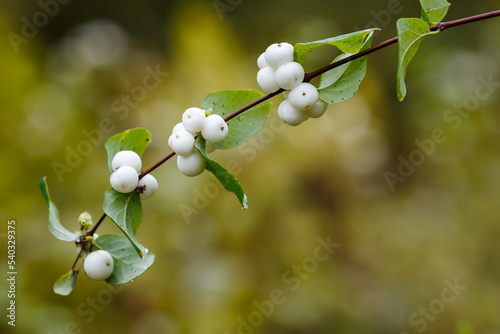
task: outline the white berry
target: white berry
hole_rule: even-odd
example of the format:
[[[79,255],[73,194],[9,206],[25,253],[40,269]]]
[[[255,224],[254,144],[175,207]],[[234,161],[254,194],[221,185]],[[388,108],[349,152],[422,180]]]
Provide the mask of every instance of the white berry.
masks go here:
[[[265,59],[265,53],[263,53],[258,57],[257,64],[259,68],[260,69],[264,69],[262,68],[268,67],[268,65]]]
[[[168,141],[169,145],[174,151],[176,154],[184,156],[192,153],[193,152],[195,140],[193,135],[189,132],[185,131],[178,131],[170,136]]]
[[[328,104],[325,102],[321,100],[318,100],[313,106],[313,107],[306,110],[305,112],[309,117],[314,118],[318,118],[322,116],[325,112],[327,110]]]
[[[158,183],[155,177],[149,174],[146,174],[139,180],[138,187],[145,187],[140,196],[143,200],[149,198],[154,195],[158,188]]]
[[[305,113],[298,110],[291,105],[288,100],[285,100],[279,105],[278,110],[278,114],[281,119],[286,123],[290,125],[295,126],[300,124],[304,121],[308,119],[308,117]]]
[[[313,85],[309,83],[301,83],[300,85],[291,90],[289,94],[287,99],[290,103],[293,106],[300,111],[304,111],[310,108],[317,102],[319,97],[317,89]]]
[[[211,153],[215,151],[217,148],[212,142],[208,141],[207,140],[205,148],[207,153]]]
[[[109,252],[102,250],[94,251],[87,255],[84,261],[84,269],[86,274],[90,279],[97,280],[104,280],[108,278],[113,273],[114,265],[113,259]]]
[[[182,122],[177,123],[175,126],[174,126],[172,130],[172,134],[176,133],[180,131],[187,131],[184,126]]]
[[[205,127],[202,131],[202,135],[207,141],[215,143],[220,141],[224,139],[227,135],[229,130],[227,124],[221,116],[216,114],[210,114],[206,119]]]
[[[189,132],[193,133],[197,133],[203,130],[205,123],[206,115],[204,110],[200,108],[193,107],[187,109],[182,116],[182,123],[185,129]]]
[[[206,162],[203,156],[198,151],[194,151],[193,153],[187,156],[177,156],[177,164],[178,168],[184,175],[189,176],[195,176],[200,174],[204,171],[206,166]]]
[[[271,67],[275,69],[284,64],[289,62],[293,62],[294,58],[294,48],[291,44],[287,43],[274,43],[267,48],[265,52],[265,59],[267,64]]]
[[[257,81],[262,90],[267,93],[271,93],[281,88],[279,86],[276,82],[275,77],[275,70],[270,67],[266,67],[258,71],[257,76]]]
[[[137,171],[133,167],[127,166],[122,166],[110,175],[110,183],[113,189],[114,189],[118,192],[123,193],[129,193],[133,191],[137,187],[138,183],[138,176]]]
[[[275,79],[278,85],[285,90],[289,90],[294,88],[298,86],[304,79],[305,73],[304,69],[300,63],[294,62],[289,62],[282,65],[276,70]]]
[[[113,157],[112,162],[112,170],[115,171],[119,168],[123,166],[127,166],[132,167],[139,173],[141,170],[142,166],[142,162],[140,157],[136,152],[128,150],[123,150],[125,151],[120,151]]]

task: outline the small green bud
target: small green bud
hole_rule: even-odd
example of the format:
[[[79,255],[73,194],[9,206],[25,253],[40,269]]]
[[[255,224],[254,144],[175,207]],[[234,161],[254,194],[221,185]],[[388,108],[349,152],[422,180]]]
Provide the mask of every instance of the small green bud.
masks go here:
[[[91,215],[87,212],[84,212],[79,216],[78,221],[83,230],[86,230],[90,228],[93,224]]]

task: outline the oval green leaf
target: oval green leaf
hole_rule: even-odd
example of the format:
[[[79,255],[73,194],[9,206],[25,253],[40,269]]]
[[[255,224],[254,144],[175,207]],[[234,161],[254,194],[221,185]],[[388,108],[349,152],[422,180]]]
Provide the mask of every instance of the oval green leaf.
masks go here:
[[[109,252],[113,258],[114,263],[114,267],[112,275],[106,279],[106,282],[112,285],[124,284],[131,281],[142,274],[154,263],[155,257],[153,253],[147,252],[144,258],[137,257],[136,250],[126,237],[114,235],[102,235],[97,238],[93,244],[93,250],[105,250]]]
[[[366,36],[372,33],[377,30],[381,30],[378,28],[371,28],[364,30],[358,31],[321,40],[305,43],[298,43],[294,45],[294,60],[299,63],[301,63],[305,55],[313,50],[318,47],[326,45],[330,45],[335,46],[339,49],[344,53],[356,53],[360,51],[364,44]]]
[[[327,72],[322,75],[318,91],[320,98],[327,103],[336,103],[344,101],[352,97],[357,91],[366,74],[367,62],[367,56],[365,56],[335,68]],[[373,31],[367,35],[365,42],[359,52],[371,47],[373,37]],[[353,55],[348,53],[340,56],[335,59],[334,62]]]
[[[446,15],[448,11],[450,4],[447,0],[420,0],[422,21],[423,20],[429,24],[433,25],[441,22]]]
[[[57,294],[65,296],[69,295],[72,291],[76,283],[77,279],[78,272],[73,270],[70,270],[69,272],[59,278],[55,283],[53,287],[53,291]]]
[[[430,35],[438,33],[438,31],[431,32],[427,23],[417,18],[405,18],[397,20],[398,42],[398,59],[397,82],[397,92],[399,101],[403,100],[407,93],[405,81],[406,71],[407,66],[413,58],[417,51],[423,38]]]
[[[143,128],[133,128],[117,134],[108,139],[105,145],[108,157],[108,167],[110,172],[113,172],[111,166],[112,160],[116,153],[123,150],[130,150],[135,152],[141,157],[144,151],[151,142],[151,135],[149,131]]]
[[[60,240],[67,241],[75,241],[79,239],[80,235],[71,232],[64,228],[60,222],[58,210],[55,204],[51,201],[47,182],[45,177],[39,181],[39,186],[43,195],[48,206],[48,222],[49,230],[54,236]]]
[[[253,107],[227,122],[229,129],[227,137],[223,140],[213,144],[220,149],[228,149],[240,145],[261,129],[265,122],[270,109],[271,104],[269,101],[265,101]],[[225,90],[212,93],[207,96],[202,103],[201,108],[207,110],[211,108],[213,114],[217,114],[224,118],[228,116],[243,107],[263,97],[262,93],[252,90]]]
[[[202,136],[198,136],[195,142],[195,146],[198,151],[202,154],[206,162],[206,169],[210,172],[220,181],[222,185],[226,190],[235,194],[241,204],[242,208],[247,209],[247,197],[243,190],[242,186],[233,174],[232,174],[226,169],[224,167],[208,157],[206,150],[206,141]]]
[[[120,193],[111,188],[105,193],[104,205],[103,203],[104,211],[130,241],[141,258],[143,258],[147,252],[145,248],[137,240],[135,235],[142,221],[142,206],[140,198],[140,195],[135,192],[127,193]]]

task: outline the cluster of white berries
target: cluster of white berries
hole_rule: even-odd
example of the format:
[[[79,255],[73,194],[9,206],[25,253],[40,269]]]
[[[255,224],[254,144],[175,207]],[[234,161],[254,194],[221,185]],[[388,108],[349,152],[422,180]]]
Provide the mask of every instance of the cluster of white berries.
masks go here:
[[[200,108],[193,107],[186,109],[182,116],[182,121],[174,126],[172,133],[168,140],[168,144],[177,155],[177,165],[179,170],[186,176],[195,176],[200,174],[205,170],[206,162],[204,158],[195,147],[195,137],[201,134],[207,142],[207,151],[210,151],[209,147],[210,143],[215,143],[221,141],[227,136],[229,128],[227,124],[221,116],[216,114],[212,114]],[[211,145],[211,150],[215,150],[215,146]]]
[[[96,280],[104,280],[108,278],[112,273],[114,268],[114,264],[113,259],[109,252],[102,250],[98,250],[92,252],[87,255],[85,259],[83,264],[86,275],[91,279]]]
[[[142,166],[142,162],[140,156],[133,151],[127,150],[120,151],[112,158],[112,168],[113,172],[110,177],[110,183],[113,189],[121,193],[129,193],[133,191],[137,188],[141,189],[141,198],[146,199],[152,196],[158,188],[158,183],[155,177],[149,174],[144,175],[139,181],[139,176]]]
[[[256,63],[260,69],[257,75],[257,81],[259,85],[264,92],[269,93],[279,90],[281,88],[285,90],[284,94],[285,99],[278,108],[278,116],[286,123],[293,126],[298,125],[309,118],[317,118],[323,115],[327,108],[327,104],[318,98],[318,91],[312,84],[303,82],[305,75],[305,71],[301,64],[294,62],[294,49],[292,45],[288,43],[274,43],[267,48],[265,52],[260,55]]]

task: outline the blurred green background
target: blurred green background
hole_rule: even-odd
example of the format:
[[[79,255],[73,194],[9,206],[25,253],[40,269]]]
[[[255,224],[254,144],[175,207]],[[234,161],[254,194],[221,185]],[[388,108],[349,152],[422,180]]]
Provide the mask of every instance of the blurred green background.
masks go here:
[[[450,29],[424,41],[408,72],[408,97],[399,104],[395,89],[397,46],[391,46],[369,56],[367,76],[355,98],[331,107],[321,119],[307,121],[299,127],[283,126],[275,112],[282,97],[276,97],[265,129],[241,147],[211,155],[236,173],[248,196],[249,210],[241,210],[234,195],[224,192],[207,172],[196,178],[182,177],[172,160],[153,173],[161,184],[158,193],[144,204],[144,221],[137,238],[156,255],[156,263],[133,283],[111,289],[82,275],[71,296],[55,296],[51,288],[57,278],[68,271],[77,253],[73,245],[55,239],[47,230],[47,211],[37,181],[47,175],[53,201],[58,205],[63,223],[70,230],[77,229],[78,214],[88,210],[96,221],[102,213],[103,193],[109,187],[104,142],[109,136],[135,126],[150,129],[153,141],[142,159],[147,168],[170,151],[166,141],[185,108],[199,106],[206,95],[220,89],[256,89],[257,58],[271,42],[307,42],[374,26],[383,28],[374,38],[374,44],[396,35],[396,19],[420,15],[418,0],[295,1],[218,1],[226,6],[226,13],[217,12],[212,1],[75,1],[45,2],[4,0],[0,6],[0,74],[1,123],[2,221],[2,272],[6,273],[6,236],[8,219],[17,220],[17,327],[9,327],[4,313],[8,300],[5,279],[1,286],[1,333],[293,333],[469,333],[500,333],[500,227],[499,89],[500,18]],[[498,9],[498,1],[453,2],[446,19],[454,19]],[[337,51],[327,48],[308,55],[307,70],[313,70],[329,62]],[[388,171],[397,174],[402,161],[412,159],[419,164],[391,188],[384,177]],[[152,69],[163,73],[154,89],[139,89]],[[64,173],[55,173],[54,164],[68,165],[67,154],[74,149],[83,152]],[[12,33],[22,36],[23,25],[34,20],[41,25],[13,46]],[[338,244],[332,253],[318,253],[319,239]],[[119,233],[108,218],[98,233]],[[430,155],[419,155],[416,140],[427,142]],[[432,132],[442,128],[445,140],[431,144]],[[97,131],[105,119],[111,120],[113,130]],[[101,133],[90,141],[85,133]],[[125,100],[133,92],[136,98]]]

